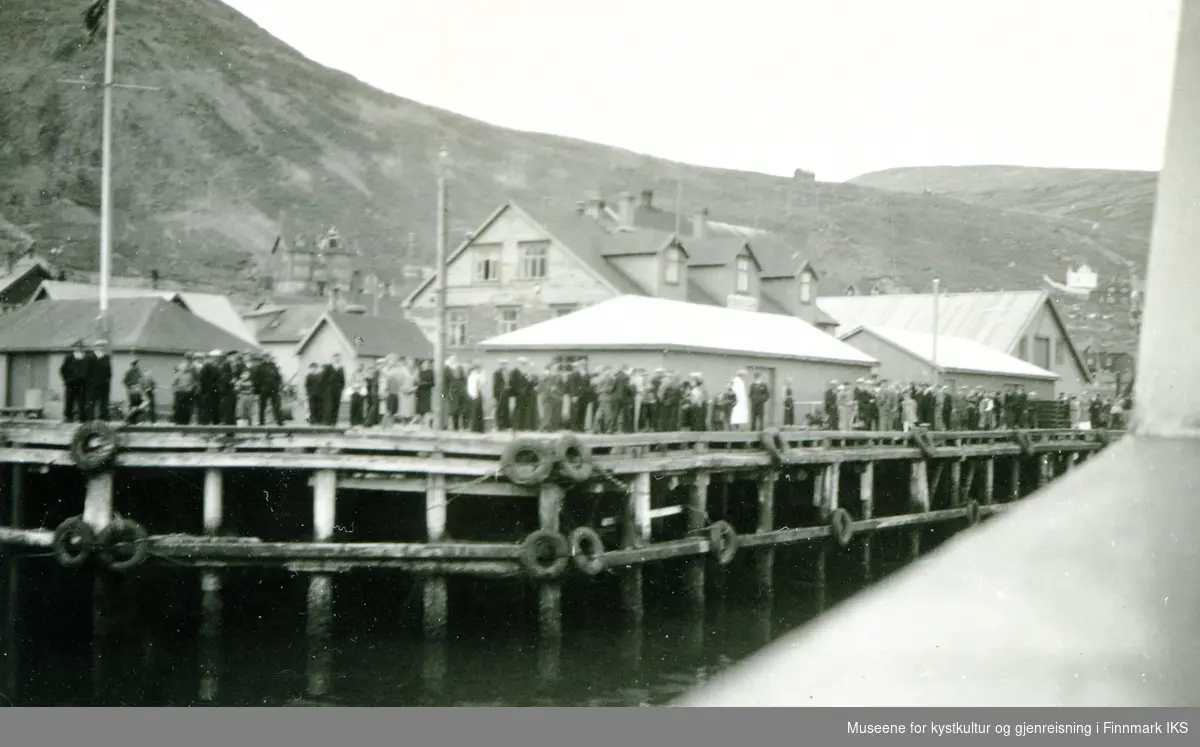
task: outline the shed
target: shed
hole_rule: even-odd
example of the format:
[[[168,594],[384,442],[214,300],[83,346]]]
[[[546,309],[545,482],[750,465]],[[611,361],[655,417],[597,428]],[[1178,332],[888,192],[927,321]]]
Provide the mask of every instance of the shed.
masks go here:
[[[762,372],[773,394],[766,424],[781,424],[783,381],[790,379],[801,417],[808,409],[803,403],[820,403],[826,383],[832,379],[845,380],[866,376],[878,365],[876,359],[795,317],[759,313],[649,297],[626,295],[553,319],[486,340],[480,346],[492,366],[498,359],[524,356],[539,366],[561,357],[586,358],[590,366],[626,364],[651,370],[661,367],[685,375],[695,372],[702,373],[710,392],[723,386],[740,369]]]
[[[362,314],[326,311],[296,346],[297,370],[303,372],[310,363],[328,363],[336,352],[342,356],[348,375],[355,369],[354,362],[361,366],[391,354],[416,359],[433,359],[433,346],[415,323],[410,320],[375,317]]]
[[[1001,352],[974,340],[950,335],[937,335],[936,367],[940,381],[955,387],[982,387],[991,391],[999,391],[1010,385],[1019,384],[1042,398],[1054,397],[1057,374]],[[900,329],[865,325],[848,331],[841,336],[842,340],[880,360],[880,376],[896,381],[928,382],[934,370],[934,339],[933,334]]]
[[[64,356],[70,353],[77,342],[92,343],[96,338],[97,305],[93,300],[36,301],[0,318],[0,384],[3,388],[5,407],[36,406],[40,401],[48,417],[61,417],[63,393],[58,371]],[[217,350],[253,351],[256,347],[186,310],[181,300],[170,301],[159,298],[114,298],[109,305],[109,347],[112,355],[113,382],[110,398],[119,402],[125,398],[121,380],[134,357],[139,358],[141,367],[150,372],[158,383],[160,407],[166,402],[174,367],[186,352]]]

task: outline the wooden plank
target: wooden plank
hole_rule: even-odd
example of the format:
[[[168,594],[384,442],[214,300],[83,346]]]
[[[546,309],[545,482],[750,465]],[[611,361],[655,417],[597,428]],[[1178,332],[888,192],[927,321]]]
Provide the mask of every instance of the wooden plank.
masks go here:
[[[710,482],[708,472],[696,472],[688,488],[686,524],[689,536],[698,536],[708,524],[708,493]],[[706,561],[702,559],[689,561],[684,574],[685,592],[692,607],[702,609],[705,603]]]
[[[757,533],[768,533],[774,530],[775,499],[776,475],[773,471],[761,476],[757,484],[758,512]],[[756,554],[756,567],[760,592],[769,593],[773,590],[773,573],[775,557],[774,548],[765,548]]]
[[[562,637],[562,622],[561,613],[562,587],[559,582],[543,582],[538,585],[538,606],[539,634],[542,639],[557,639]],[[541,486],[538,507],[539,525],[542,530],[559,533],[564,490],[562,486],[552,483],[546,483]]]
[[[984,479],[983,502],[986,506],[994,503],[995,471],[995,459],[991,457],[984,460]]]
[[[869,520],[874,516],[874,463],[868,462],[863,464],[860,473],[860,479],[859,494],[862,519]],[[862,545],[862,565],[864,580],[870,581],[872,577],[872,542],[870,536],[863,538]]]
[[[515,560],[520,552],[517,544],[456,542],[430,543],[391,543],[273,542],[232,541],[194,536],[176,535],[151,536],[150,549],[153,555],[175,559],[198,558],[221,560],[301,560],[398,559]]]
[[[339,477],[339,488],[347,490],[371,491],[393,493],[424,493],[428,485],[427,477],[384,477],[374,478],[352,477]],[[538,488],[497,481],[478,481],[446,480],[447,494],[456,495],[462,494],[495,497],[524,497],[533,498],[538,496]]]
[[[0,527],[0,545],[11,545],[35,548],[48,548],[52,545],[54,534],[52,530],[44,529],[24,529],[13,527]]]
[[[607,552],[604,556],[605,566],[610,568],[629,567],[623,572],[628,573],[633,570],[638,570],[636,566],[646,563],[696,555],[709,552],[709,542],[707,538],[697,537],[658,543],[649,547],[620,549]]]

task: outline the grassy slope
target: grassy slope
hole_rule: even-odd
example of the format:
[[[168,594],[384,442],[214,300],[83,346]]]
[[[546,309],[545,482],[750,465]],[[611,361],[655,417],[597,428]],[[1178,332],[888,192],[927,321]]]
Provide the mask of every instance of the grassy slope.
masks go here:
[[[416,234],[419,260],[432,257],[435,153],[444,142],[452,152],[452,238],[460,237],[506,198],[570,208],[590,190],[655,189],[667,199],[681,178],[687,211],[706,205],[716,220],[759,225],[792,236],[814,235],[810,255],[835,283],[896,274],[900,287],[925,288],[936,273],[949,290],[1037,287],[1042,273],[1060,274],[1063,263],[1082,257],[1103,271],[1118,264],[1126,240],[1053,217],[1009,213],[950,199],[892,192],[850,184],[820,184],[819,209],[788,207],[790,179],[683,165],[596,144],[545,135],[511,131],[383,93],[306,59],[218,0],[126,0],[122,1],[117,69],[120,80],[163,87],[158,93],[117,90],[115,156],[116,271],[128,273],[160,271],[164,277],[230,289],[248,286],[255,262],[279,232],[278,211],[288,210],[288,233],[313,232],[331,224],[384,266],[398,261],[410,231]],[[100,93],[55,81],[100,73],[101,44],[85,45],[78,3],[0,0],[0,47],[6,52],[0,72],[0,159],[0,213],[48,246],[63,245],[64,264],[81,269],[94,266],[97,227]]]

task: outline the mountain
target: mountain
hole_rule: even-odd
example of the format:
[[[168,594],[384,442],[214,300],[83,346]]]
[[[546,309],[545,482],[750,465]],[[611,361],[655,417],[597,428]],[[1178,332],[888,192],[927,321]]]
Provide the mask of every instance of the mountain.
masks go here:
[[[679,179],[685,211],[708,207],[713,219],[778,231],[823,270],[831,284],[888,278],[901,288],[925,288],[938,275],[947,290],[1040,288],[1043,273],[1060,278],[1066,263],[1086,260],[1104,274],[1145,253],[1121,236],[1084,227],[1075,217],[1007,212],[955,198],[889,191],[858,184],[818,184],[814,199],[789,178],[679,164],[611,147],[555,136],[509,130],[381,92],[351,77],[315,64],[218,0],[121,0],[115,73],[120,82],[156,87],[158,91],[115,89],[114,182],[114,271],[148,275],[236,292],[252,287],[255,266],[279,234],[315,233],[336,225],[344,239],[386,270],[403,261],[410,234],[415,236],[416,260],[432,259],[437,152],[448,148],[452,245],[507,199],[569,211],[591,191],[654,190],[669,209]],[[103,60],[101,37],[89,43],[82,22],[83,0],[47,4],[38,0],[0,0],[0,44],[6,59],[0,70],[0,216],[45,248],[61,247],[60,264],[81,271],[96,266],[101,97],[98,87],[60,82],[99,77]]]
[[[1001,210],[1045,215],[1071,220],[1130,240],[1128,251],[1143,263],[1150,237],[1158,172],[1087,169],[1072,169],[982,165],[978,166],[897,168],[865,174],[850,180],[852,184],[901,192],[942,196]]]

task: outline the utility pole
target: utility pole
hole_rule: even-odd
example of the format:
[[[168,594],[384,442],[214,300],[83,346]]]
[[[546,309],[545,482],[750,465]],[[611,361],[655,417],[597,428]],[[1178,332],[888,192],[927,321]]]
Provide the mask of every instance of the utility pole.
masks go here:
[[[935,386],[939,383],[938,352],[939,320],[939,292],[940,280],[936,278],[933,281],[933,310],[932,319],[933,323],[932,342],[932,379]]]
[[[448,155],[447,150],[443,147],[438,153],[436,243],[436,318],[434,348],[434,388],[432,400],[432,412],[434,420],[434,428],[439,431],[445,429],[445,411],[444,394],[445,390],[446,308],[446,246],[447,200],[446,170]]]

